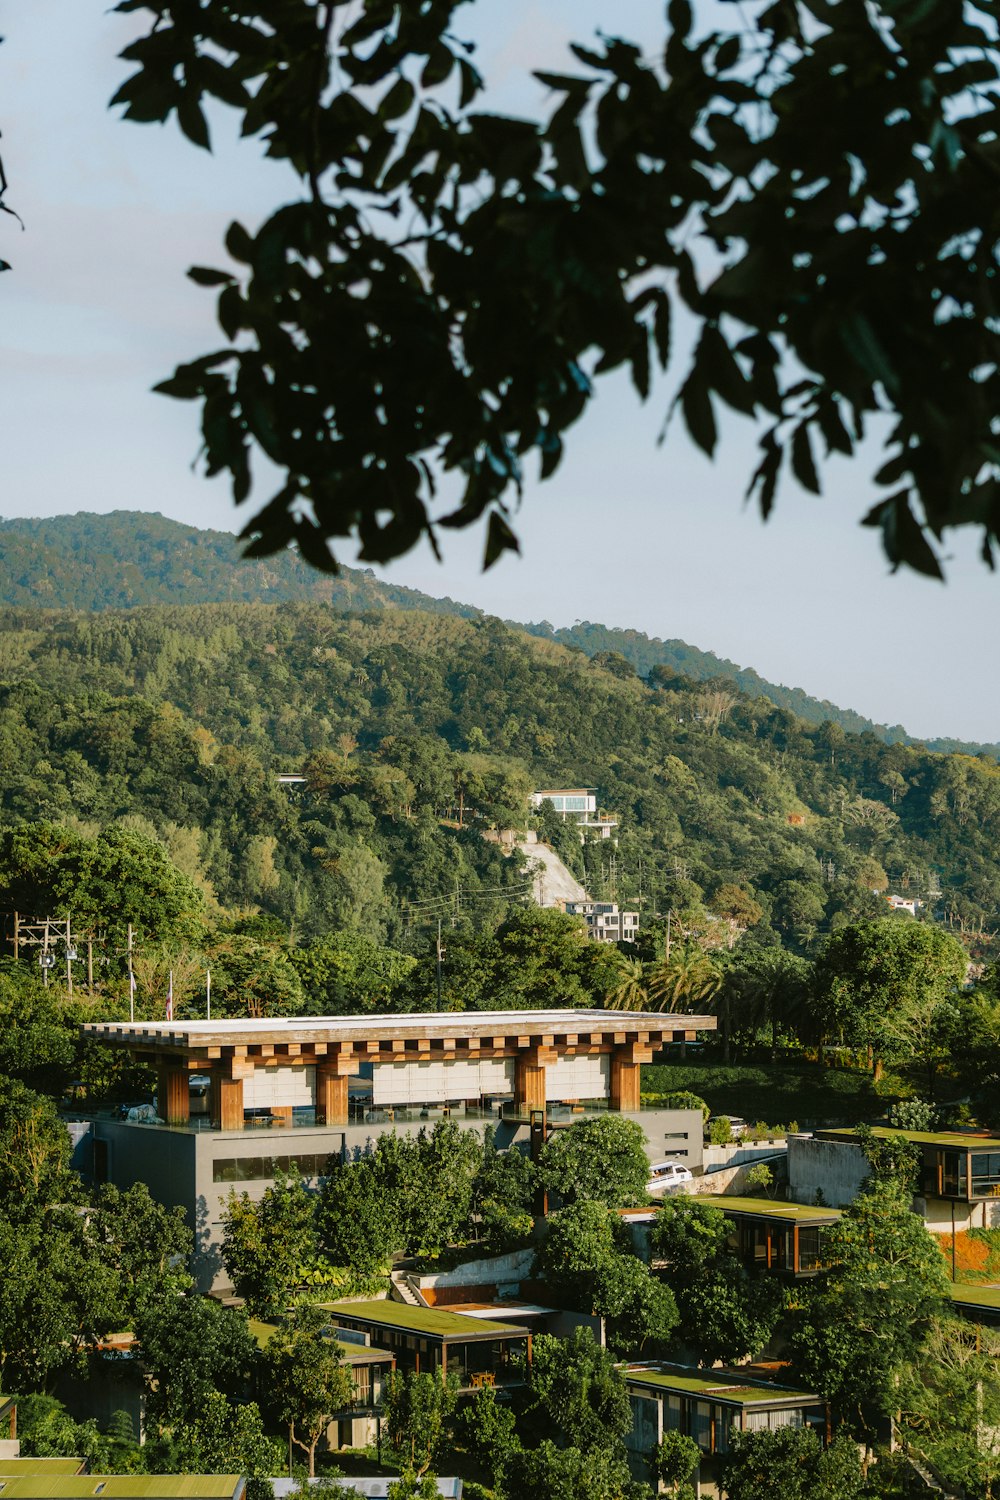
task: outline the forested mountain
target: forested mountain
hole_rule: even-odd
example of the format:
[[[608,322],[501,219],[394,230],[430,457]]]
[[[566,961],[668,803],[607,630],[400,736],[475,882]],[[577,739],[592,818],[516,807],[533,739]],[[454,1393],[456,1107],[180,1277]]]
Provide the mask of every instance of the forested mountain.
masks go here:
[[[252,904],[281,918],[300,938],[348,928],[407,947],[414,902],[435,902],[461,925],[497,922],[524,890],[524,873],[481,832],[526,821],[526,795],[533,785],[592,785],[622,820],[619,847],[561,841],[593,892],[636,903],[644,914],[691,905],[735,881],[765,912],[758,936],[810,952],[831,928],[856,915],[884,909],[870,891],[885,884],[920,896],[967,934],[992,932],[1000,906],[1000,769],[991,761],[846,734],[836,723],[813,727],[767,701],[659,673],[644,683],[617,657],[606,663],[490,620],[399,610],[349,616],[322,604],[236,604],[81,614],[16,610],[0,614],[0,820],[8,825],[55,819],[90,833],[120,821],[155,834],[181,869],[226,907]],[[280,769],[305,771],[305,786],[280,786]]]
[[[318,574],[291,551],[260,560],[243,558],[241,545],[231,533],[195,529],[155,514],[121,511],[103,515],[81,513],[42,520],[13,519],[0,522],[0,602],[13,607],[104,610],[153,604],[239,602],[323,602],[338,610],[354,612],[393,608],[449,614],[468,619],[481,618],[482,612],[474,607],[378,580],[372,571],[345,568],[338,578]],[[587,621],[556,629],[546,622],[514,626],[594,656],[611,651],[624,657],[644,677],[659,666],[698,681],[725,680],[752,697],[765,697],[815,726],[829,721],[852,733],[872,732],[888,743],[914,743],[901,725],[885,726],[798,689],[768,682],[754,671],[676,639],[666,640]],[[1000,746],[983,746],[942,739],[928,742],[931,749],[1000,753]]]

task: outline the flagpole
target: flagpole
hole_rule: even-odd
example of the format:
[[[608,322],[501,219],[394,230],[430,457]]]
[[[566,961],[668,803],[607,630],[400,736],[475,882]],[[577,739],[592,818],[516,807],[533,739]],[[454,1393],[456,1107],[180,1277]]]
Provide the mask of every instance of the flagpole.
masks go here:
[[[133,943],[133,932],[132,925],[128,923],[127,934],[127,944],[130,997],[130,1024],[134,1024],[135,979],[132,965]]]
[[[173,987],[172,968],[169,972],[168,989],[166,1013],[166,1018],[168,1022],[173,1022]]]
[[[210,969],[206,968],[206,1019],[211,1020],[211,982]]]

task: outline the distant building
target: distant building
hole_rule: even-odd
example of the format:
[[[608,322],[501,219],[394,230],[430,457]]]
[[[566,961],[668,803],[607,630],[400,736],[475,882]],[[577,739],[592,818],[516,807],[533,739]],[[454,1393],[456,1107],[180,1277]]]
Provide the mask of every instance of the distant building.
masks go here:
[[[886,894],[885,899],[893,911],[905,911],[915,917],[918,910],[924,906],[924,902],[917,898],[909,898],[894,894]]]
[[[563,821],[575,823],[581,830],[589,829],[599,832],[602,839],[609,839],[620,824],[616,817],[597,811],[596,791],[592,788],[579,789],[549,789],[532,792],[529,800],[532,808],[539,809],[547,801]]]
[[[608,942],[635,942],[638,934],[639,918],[637,913],[619,911],[617,903],[585,901],[565,902],[566,914],[583,917],[586,922],[589,935],[597,941]]]

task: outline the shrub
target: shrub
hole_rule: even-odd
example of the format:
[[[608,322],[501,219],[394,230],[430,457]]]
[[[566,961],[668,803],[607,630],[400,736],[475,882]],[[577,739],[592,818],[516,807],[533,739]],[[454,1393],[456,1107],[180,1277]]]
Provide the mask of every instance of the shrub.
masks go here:
[[[720,1116],[710,1122],[709,1137],[711,1145],[722,1146],[732,1143],[733,1138],[729,1116]]]
[[[887,1114],[889,1124],[895,1128],[917,1131],[929,1131],[935,1127],[938,1117],[938,1111],[934,1106],[918,1098],[898,1100],[889,1107]]]

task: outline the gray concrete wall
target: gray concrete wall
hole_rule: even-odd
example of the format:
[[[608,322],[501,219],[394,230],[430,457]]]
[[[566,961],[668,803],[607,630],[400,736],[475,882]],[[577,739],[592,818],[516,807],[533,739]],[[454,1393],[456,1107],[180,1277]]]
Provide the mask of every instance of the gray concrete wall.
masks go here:
[[[806,1204],[814,1204],[820,1191],[824,1203],[833,1207],[846,1207],[859,1195],[864,1179],[870,1174],[870,1166],[860,1146],[855,1143],[824,1140],[804,1135],[788,1136],[788,1196],[791,1201]]]
[[[682,1110],[647,1110],[626,1114],[625,1117],[639,1124],[646,1138],[647,1154],[651,1163],[674,1157],[679,1159],[697,1174],[702,1171],[704,1156],[702,1112],[697,1109]]]
[[[245,1180],[215,1181],[214,1165],[218,1161],[270,1156],[359,1155],[382,1134],[394,1130],[407,1137],[433,1127],[434,1121],[401,1121],[382,1124],[230,1131],[177,1129],[100,1119],[93,1124],[94,1137],[108,1145],[108,1179],[122,1189],[143,1181],[156,1199],[168,1207],[182,1206],[196,1237],[194,1270],[200,1290],[227,1290],[229,1283],[221,1263],[222,1217],[231,1191],[247,1194],[252,1201],[259,1201],[273,1181],[271,1176]],[[650,1162],[676,1155],[698,1173],[702,1164],[702,1116],[699,1110],[641,1111],[627,1116],[642,1127]],[[481,1136],[492,1121],[467,1118],[456,1112],[451,1119]],[[319,1180],[303,1172],[309,1182]],[[527,1140],[527,1127],[520,1134]]]

